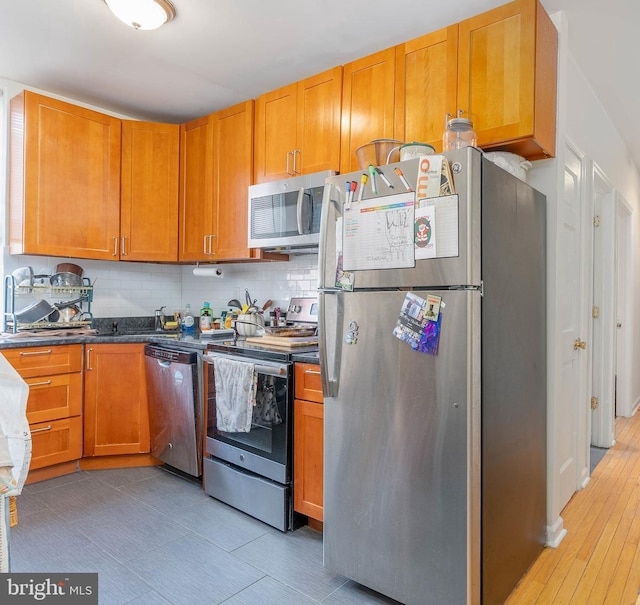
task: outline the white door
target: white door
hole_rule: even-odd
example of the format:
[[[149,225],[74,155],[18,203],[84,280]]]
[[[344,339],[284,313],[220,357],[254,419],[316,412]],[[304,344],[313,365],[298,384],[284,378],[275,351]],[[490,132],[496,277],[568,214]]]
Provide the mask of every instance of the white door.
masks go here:
[[[616,267],[615,271],[616,279],[616,361],[615,368],[616,380],[614,412],[616,416],[631,417],[634,413],[631,387],[632,332],[631,331],[633,306],[632,301],[632,207],[618,194],[616,202],[617,213],[616,220]]]
[[[585,465],[588,461],[588,451],[584,452],[582,443],[588,432],[585,404],[586,378],[588,374],[588,354],[581,346],[586,346],[586,333],[588,326],[586,321],[585,288],[584,270],[590,254],[590,248],[584,245],[584,158],[572,145],[566,144],[564,149],[563,186],[558,202],[556,312],[558,341],[557,346],[558,367],[556,397],[553,413],[553,430],[556,467],[558,474],[555,478],[557,483],[553,491],[555,503],[554,510],[561,510],[582,483]]]
[[[592,390],[587,395],[590,402],[591,414],[591,444],[598,447],[608,448],[614,443],[615,360],[615,245],[614,241],[616,217],[615,191],[600,168],[594,162],[592,184],[593,216],[593,279],[591,356],[592,368]]]

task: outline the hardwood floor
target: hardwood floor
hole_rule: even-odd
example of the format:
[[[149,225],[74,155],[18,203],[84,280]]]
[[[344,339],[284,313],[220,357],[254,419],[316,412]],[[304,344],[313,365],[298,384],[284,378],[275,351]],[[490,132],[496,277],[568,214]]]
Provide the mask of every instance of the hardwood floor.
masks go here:
[[[616,445],[610,448],[595,470],[587,487],[574,495],[561,513],[568,533],[557,549],[546,548],[510,596],[505,605],[640,605],[639,589],[640,585],[640,413],[631,418],[617,418],[616,423]]]

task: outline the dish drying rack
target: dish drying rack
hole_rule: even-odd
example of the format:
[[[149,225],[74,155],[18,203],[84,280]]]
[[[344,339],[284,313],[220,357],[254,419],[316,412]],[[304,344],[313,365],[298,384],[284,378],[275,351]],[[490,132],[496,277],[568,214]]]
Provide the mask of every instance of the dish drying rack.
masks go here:
[[[23,330],[80,328],[93,327],[93,316],[91,310],[91,303],[93,299],[93,287],[89,279],[85,277],[82,278],[82,285],[76,286],[56,286],[45,284],[34,284],[26,286],[16,284],[14,275],[7,275],[4,279],[4,309],[2,332],[7,333],[16,333]],[[66,298],[71,297],[84,299],[77,303],[81,308],[84,314],[89,316],[89,319],[66,322],[49,322],[42,320],[31,323],[18,322],[16,315],[16,296],[35,294],[41,297],[46,295],[58,298]],[[87,308],[83,309],[86,302]]]

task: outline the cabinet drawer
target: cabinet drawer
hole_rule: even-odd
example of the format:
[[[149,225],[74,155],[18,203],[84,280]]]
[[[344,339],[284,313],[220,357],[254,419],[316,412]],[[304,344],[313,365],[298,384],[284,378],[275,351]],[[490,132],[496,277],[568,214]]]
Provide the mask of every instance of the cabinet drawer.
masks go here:
[[[322,403],[323,403],[323,398],[320,370],[320,366],[316,364],[295,363],[295,398]]]
[[[32,470],[56,464],[81,458],[82,452],[82,420],[80,416],[31,425],[32,451],[32,457],[30,466]]]
[[[78,344],[62,345],[35,347],[30,347],[22,349],[10,349],[2,352],[5,357],[23,378],[75,372],[80,372],[82,367],[82,345]]]
[[[63,418],[80,415],[82,398],[82,376],[80,372],[69,374],[64,374],[40,377],[26,378],[25,382],[29,385],[29,394],[27,404],[27,418],[30,423],[40,423]]]

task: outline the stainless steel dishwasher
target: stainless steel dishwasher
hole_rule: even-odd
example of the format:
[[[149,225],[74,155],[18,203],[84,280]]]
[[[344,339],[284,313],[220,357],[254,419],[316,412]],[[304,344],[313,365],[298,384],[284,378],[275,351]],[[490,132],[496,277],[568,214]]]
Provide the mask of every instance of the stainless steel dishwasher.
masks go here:
[[[145,346],[145,361],[149,407],[151,446],[151,454],[176,469],[195,477],[200,477],[202,473],[203,414],[201,376],[202,360],[199,352],[179,350],[162,345],[149,344]]]

